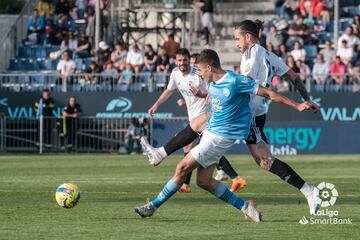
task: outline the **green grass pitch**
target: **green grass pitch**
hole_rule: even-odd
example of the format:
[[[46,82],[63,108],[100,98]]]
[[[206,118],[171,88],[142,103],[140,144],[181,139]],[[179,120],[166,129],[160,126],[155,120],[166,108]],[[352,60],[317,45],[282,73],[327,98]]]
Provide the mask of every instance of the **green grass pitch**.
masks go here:
[[[264,222],[257,224],[245,219],[241,213],[231,206],[224,203],[196,186],[194,174],[192,181],[193,193],[188,194],[178,193],[158,210],[152,218],[142,219],[133,212],[133,207],[143,204],[147,197],[155,197],[162,187],[171,176],[180,157],[176,156],[168,159],[158,167],[150,167],[145,156],[91,155],[1,155],[0,160],[0,239],[78,239],[137,239],[195,239],[316,239],[360,239],[360,193],[359,189],[360,177],[360,155],[313,155],[293,157],[287,156],[281,157],[305,178],[310,183],[317,184],[323,181],[334,183],[339,193],[336,204],[328,209],[339,211],[339,218],[352,218],[353,225],[300,225],[299,220],[304,216],[309,219],[308,207],[302,194],[273,175],[259,168],[249,156],[241,155],[228,156],[234,166],[248,181],[248,185],[239,195],[246,199],[256,198],[259,209],[264,213]],[[73,182],[81,188],[81,197],[79,205],[72,209],[63,209],[56,204],[54,194],[57,187],[64,182]]]

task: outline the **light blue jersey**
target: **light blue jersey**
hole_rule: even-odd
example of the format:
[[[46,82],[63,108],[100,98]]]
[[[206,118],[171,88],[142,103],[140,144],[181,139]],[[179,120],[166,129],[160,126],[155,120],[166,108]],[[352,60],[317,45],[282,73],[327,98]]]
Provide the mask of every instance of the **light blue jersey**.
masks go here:
[[[212,115],[207,124],[206,129],[211,132],[229,139],[240,140],[245,140],[248,136],[250,127],[251,117],[252,117],[249,105],[250,95],[252,93],[256,94],[259,86],[257,82],[245,76],[236,74],[232,71],[228,71],[219,81],[210,84],[209,94],[210,94],[212,106]]]

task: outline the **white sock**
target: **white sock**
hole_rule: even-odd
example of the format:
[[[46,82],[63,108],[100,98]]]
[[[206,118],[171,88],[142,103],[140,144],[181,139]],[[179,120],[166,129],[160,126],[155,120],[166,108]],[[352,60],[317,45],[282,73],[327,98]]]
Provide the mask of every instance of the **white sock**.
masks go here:
[[[302,192],[305,197],[306,197],[313,191],[314,187],[305,182],[303,186],[301,187],[300,191]]]
[[[165,147],[160,147],[159,149],[158,147],[158,152],[161,156],[163,159],[167,157],[167,154],[164,148]]]

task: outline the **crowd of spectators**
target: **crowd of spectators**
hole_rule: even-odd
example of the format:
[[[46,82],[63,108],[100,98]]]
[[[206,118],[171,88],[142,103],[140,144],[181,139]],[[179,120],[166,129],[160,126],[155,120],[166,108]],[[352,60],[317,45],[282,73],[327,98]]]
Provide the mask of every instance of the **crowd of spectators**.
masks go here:
[[[84,84],[104,84],[125,91],[130,89],[133,82],[140,82],[150,76],[153,76],[155,81],[165,84],[167,75],[169,74],[174,66],[175,51],[181,46],[175,39],[175,35],[171,34],[168,36],[168,40],[164,42],[163,46],[158,46],[156,52],[151,44],[146,44],[143,51],[138,44],[131,45],[128,51],[124,43],[117,43],[112,48],[104,41],[99,42],[99,50],[91,53],[91,44],[85,39],[81,45],[77,44],[77,41],[72,39],[72,34],[70,31],[67,37],[62,43],[60,50],[62,56],[57,66],[57,70],[61,76],[66,77],[75,73],[85,74]],[[83,65],[84,67],[77,69],[76,59],[86,58],[90,60],[88,66]],[[73,79],[68,78],[67,82],[74,83]]]
[[[275,11],[276,15],[272,21],[265,24],[265,29],[266,41],[263,46],[269,51],[275,53],[291,67],[296,72],[300,74],[301,79],[305,80],[311,77],[316,88],[323,90],[324,85],[330,83],[334,86],[360,84],[360,16],[354,16],[352,21],[346,22],[344,30],[340,35],[336,43],[334,42],[333,29],[333,23],[330,12],[333,7],[332,1],[318,0],[302,0],[298,1],[290,0],[274,1],[276,7]],[[276,83],[282,84],[282,80],[275,80]],[[283,85],[278,88],[284,88]]]
[[[51,44],[60,45],[60,50],[49,55],[53,59],[61,58],[56,69],[64,76],[74,73],[92,73],[106,76],[86,76],[85,82],[91,84],[100,84],[104,82],[120,85],[122,89],[128,89],[132,82],[140,80],[139,75],[150,75],[160,81],[164,81],[161,74],[167,74],[172,70],[175,51],[180,47],[173,34],[169,35],[167,41],[161,46],[153,46],[149,44],[142,46],[135,44],[130,46],[120,43],[110,46],[104,41],[100,42],[98,51],[94,51],[93,39],[95,22],[94,5],[96,0],[40,0],[38,8],[34,10],[28,22],[28,37],[24,40],[24,44]],[[351,84],[360,82],[360,16],[354,16],[335,43],[332,28],[333,23],[331,19],[332,1],[320,0],[274,0],[276,7],[274,19],[264,24],[265,28],[261,34],[260,43],[269,51],[275,53],[306,81],[311,76],[314,84],[321,87],[328,83],[335,85]],[[85,30],[80,31],[75,23],[79,19],[85,21],[86,25]],[[100,8],[105,12],[110,0],[101,0]],[[87,63],[80,67],[75,63],[76,59],[85,59]],[[109,77],[117,72],[120,77]],[[108,14],[103,13],[102,17]]]

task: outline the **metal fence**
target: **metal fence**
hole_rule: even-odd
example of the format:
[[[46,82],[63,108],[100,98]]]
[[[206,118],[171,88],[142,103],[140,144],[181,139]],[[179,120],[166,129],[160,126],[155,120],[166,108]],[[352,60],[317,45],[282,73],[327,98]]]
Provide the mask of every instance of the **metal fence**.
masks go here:
[[[141,148],[139,142],[140,136],[149,134],[150,130],[150,125],[146,120],[140,123],[139,128],[141,131],[128,130],[132,120],[127,118],[122,119],[118,118],[95,118],[91,117],[69,118],[40,117],[38,118],[13,118],[2,116],[0,119],[0,152],[32,152],[36,153],[57,152],[109,152],[132,153],[141,153]]]
[[[106,73],[96,74],[79,73],[65,76],[61,75],[57,72],[30,72],[26,73],[12,73],[0,74],[0,91],[9,92],[38,92],[44,89],[49,89],[55,92],[161,92],[166,88],[170,75],[167,73],[141,73],[136,75],[132,75],[128,80],[124,81],[124,75],[120,73],[116,74],[110,74]],[[306,76],[300,75],[304,82],[309,92],[360,92],[360,74],[348,75],[350,74],[342,74],[342,84],[334,82],[335,75],[316,76],[310,75]],[[292,92],[296,90],[291,84],[285,81],[281,81],[279,85],[273,87],[281,92]],[[324,82],[321,84],[316,84],[316,78],[322,78]]]
[[[13,92],[37,92],[46,89],[57,92],[156,92],[163,91],[167,84],[170,75],[167,73],[142,73],[128,77],[121,73],[117,74],[107,74],[109,73],[94,74],[80,73],[68,75],[61,75],[57,72],[30,72],[28,73],[20,73],[0,74],[0,91]]]

